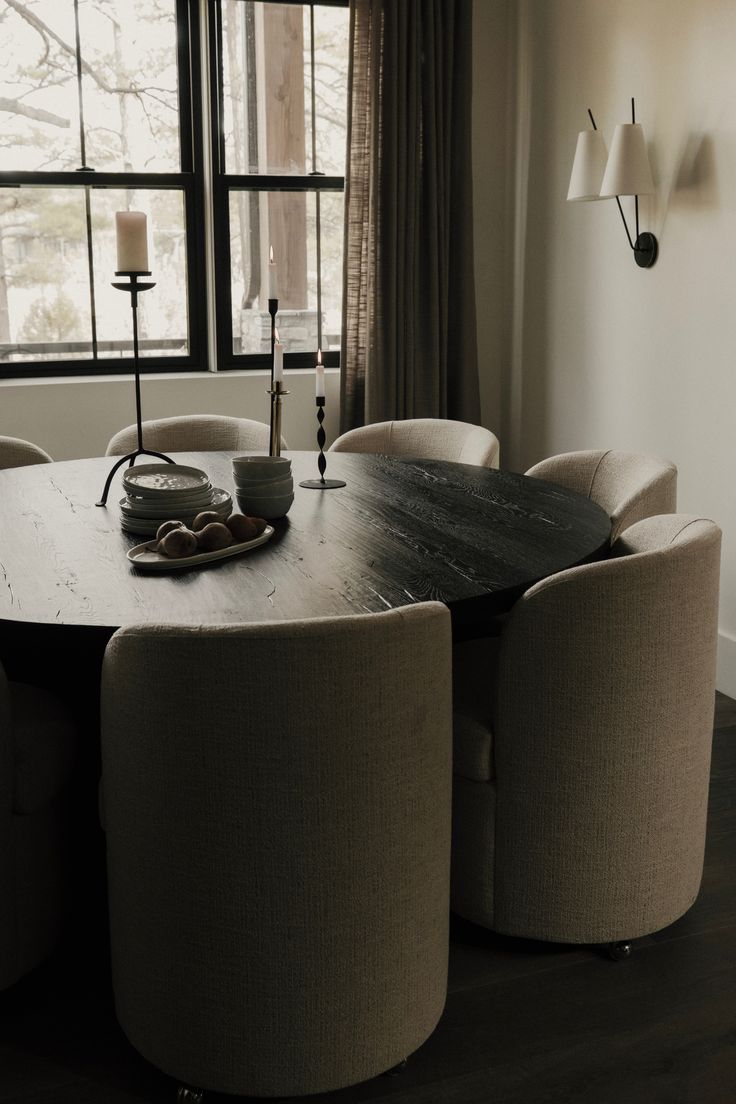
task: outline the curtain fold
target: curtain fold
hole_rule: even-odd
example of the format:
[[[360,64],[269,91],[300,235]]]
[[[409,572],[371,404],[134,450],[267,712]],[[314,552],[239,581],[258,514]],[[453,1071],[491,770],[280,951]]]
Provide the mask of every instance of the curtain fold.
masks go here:
[[[473,263],[471,129],[472,57],[472,0],[351,0],[348,146],[345,201],[345,249],[341,359],[341,432],[368,423],[396,418],[447,417],[476,423],[480,416]]]

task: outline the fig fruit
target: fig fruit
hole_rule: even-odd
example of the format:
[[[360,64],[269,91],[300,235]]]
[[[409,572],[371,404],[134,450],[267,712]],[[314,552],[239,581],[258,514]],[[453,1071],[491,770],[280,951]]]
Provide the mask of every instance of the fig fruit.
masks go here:
[[[191,527],[193,532],[198,532],[204,529],[208,524],[221,522],[221,515],[214,511],[202,511],[194,519]]]
[[[239,543],[253,540],[259,534],[252,518],[246,516],[241,514],[233,514],[227,519],[225,523],[232,535],[234,540]]]
[[[226,525],[219,521],[209,523],[195,535],[197,540],[199,550],[203,552],[215,551],[226,548],[233,543],[233,537],[230,531]]]
[[[159,543],[158,551],[171,558],[180,558],[195,554],[198,549],[198,543],[197,536],[189,530],[183,527],[177,527],[166,533]]]
[[[255,536],[260,536],[264,532],[266,527],[267,527],[268,523],[265,519],[256,517],[251,517],[249,520],[255,525],[256,529]]]
[[[164,522],[158,527],[156,534],[156,539],[160,541],[167,533],[176,529],[185,527],[182,521],[172,519]]]

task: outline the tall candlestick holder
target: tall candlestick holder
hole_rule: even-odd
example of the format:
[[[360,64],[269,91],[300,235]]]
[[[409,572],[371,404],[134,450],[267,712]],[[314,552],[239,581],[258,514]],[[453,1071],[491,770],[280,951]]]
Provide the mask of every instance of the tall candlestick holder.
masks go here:
[[[164,454],[146,449],[143,445],[140,384],[137,316],[138,294],[156,287],[155,282],[146,281],[141,283],[140,277],[152,275],[147,271],[116,271],[115,276],[127,277],[127,281],[113,281],[112,286],[119,290],[126,291],[130,294],[133,323],[133,349],[136,407],[137,449],[121,457],[113,466],[107,478],[102,495],[96,506],[105,506],[112,480],[118,468],[126,462],[131,466],[140,455],[152,456],[173,464],[174,460]]]
[[[318,396],[316,400],[318,425],[317,438],[319,449],[317,464],[320,474],[320,478],[300,482],[299,487],[324,490],[347,486],[344,480],[326,479],[324,475],[327,463],[324,453],[324,447],[326,440],[326,435],[323,427],[325,400],[324,396]]]
[[[274,381],[274,357],[276,334],[276,317],[278,310],[278,298],[268,298],[268,309],[271,320],[271,385],[267,393],[271,396],[270,413],[270,423],[269,456],[280,457],[281,437],[281,416],[282,396],[290,393],[283,388],[281,381]]]
[[[275,457],[280,456],[281,434],[282,400],[283,396],[290,394],[288,390],[284,389],[281,381],[272,381],[272,387],[266,392],[271,398],[271,410],[269,455]]]

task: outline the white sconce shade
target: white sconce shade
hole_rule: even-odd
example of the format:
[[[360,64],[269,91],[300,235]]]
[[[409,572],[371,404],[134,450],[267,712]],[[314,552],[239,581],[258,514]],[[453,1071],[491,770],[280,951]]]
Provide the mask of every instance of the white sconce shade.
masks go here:
[[[634,195],[651,194],[655,189],[643,131],[641,124],[627,123],[616,126],[608,160],[600,189],[601,198],[606,198],[624,195]]]
[[[602,199],[600,191],[607,160],[607,151],[601,131],[590,129],[579,132],[567,198],[568,201],[589,201]]]

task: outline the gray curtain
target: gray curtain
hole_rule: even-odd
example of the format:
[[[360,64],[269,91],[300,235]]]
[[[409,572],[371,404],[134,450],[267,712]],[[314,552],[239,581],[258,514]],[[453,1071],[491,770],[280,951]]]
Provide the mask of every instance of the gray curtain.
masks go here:
[[[472,0],[351,0],[348,149],[341,361],[341,431],[388,418],[447,417],[476,423],[480,416],[474,285],[471,156]]]

